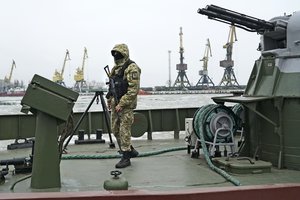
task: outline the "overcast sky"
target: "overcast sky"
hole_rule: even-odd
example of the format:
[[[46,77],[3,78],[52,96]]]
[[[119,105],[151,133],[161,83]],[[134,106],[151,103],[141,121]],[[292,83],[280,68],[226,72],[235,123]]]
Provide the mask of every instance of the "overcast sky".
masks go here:
[[[113,66],[113,60],[110,51],[116,43],[125,43],[129,46],[131,59],[135,61],[142,69],[141,86],[149,86],[166,85],[169,77],[169,69],[168,50],[171,50],[171,69],[172,85],[177,77],[176,65],[179,61],[179,28],[183,27],[183,42],[185,62],[188,66],[187,75],[191,83],[195,85],[199,79],[198,71],[202,69],[203,63],[199,61],[203,56],[207,37],[211,41],[212,55],[208,63],[208,73],[217,86],[223,75],[224,69],[219,66],[219,61],[225,59],[226,51],[223,46],[227,41],[230,26],[216,21],[210,20],[205,16],[197,13],[198,8],[203,8],[207,5],[213,4],[255,17],[267,20],[285,13],[290,14],[295,11],[300,10],[299,1],[295,0],[246,0],[123,0],[0,0],[0,25],[1,29],[0,42],[0,80],[9,74],[13,58],[16,63],[12,79],[22,80],[27,84],[35,73],[52,80],[55,69],[61,70],[66,50],[69,50],[71,59],[66,65],[64,76],[65,81],[68,86],[74,86],[73,78],[77,67],[81,66],[84,49],[86,46],[89,57],[86,62],[85,73],[85,80],[90,81],[95,80],[99,82],[104,82],[106,76],[102,67],[108,65]],[[259,54],[256,50],[259,40],[259,35],[245,31],[237,28],[237,37],[238,41],[234,43],[233,51],[234,69],[239,84],[246,84],[253,65]]]

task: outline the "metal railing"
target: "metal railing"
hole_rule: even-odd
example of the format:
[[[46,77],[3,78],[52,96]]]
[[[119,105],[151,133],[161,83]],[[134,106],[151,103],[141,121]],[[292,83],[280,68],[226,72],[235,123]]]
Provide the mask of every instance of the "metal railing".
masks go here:
[[[152,140],[152,133],[155,132],[174,131],[174,138],[177,139],[179,138],[179,132],[185,129],[185,118],[189,118],[193,117],[194,113],[199,108],[175,108],[173,109],[162,109],[140,110],[134,111],[143,114],[146,118],[148,123],[147,128],[147,139]],[[0,115],[0,140],[21,139],[29,138],[34,137],[35,130],[36,126],[36,121],[35,116],[30,114],[26,115],[22,114],[15,115]],[[102,129],[104,134],[107,133],[107,128],[105,124],[105,119],[104,114],[101,110],[101,112],[89,112],[83,120],[78,129],[79,130],[84,130],[86,134],[90,135],[95,133],[97,129]],[[74,113],[74,124],[76,124],[83,112]],[[58,127],[63,129],[63,124]]]

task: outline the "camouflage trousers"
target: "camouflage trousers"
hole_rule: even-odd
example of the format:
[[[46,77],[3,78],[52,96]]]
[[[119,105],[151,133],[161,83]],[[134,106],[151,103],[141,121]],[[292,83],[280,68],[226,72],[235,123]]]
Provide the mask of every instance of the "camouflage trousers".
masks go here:
[[[133,109],[131,109],[127,108],[118,113],[116,113],[114,107],[112,107],[111,118],[111,125],[112,131],[114,134],[122,151],[129,151],[131,150],[130,145],[131,147],[131,127],[133,123],[134,120]]]

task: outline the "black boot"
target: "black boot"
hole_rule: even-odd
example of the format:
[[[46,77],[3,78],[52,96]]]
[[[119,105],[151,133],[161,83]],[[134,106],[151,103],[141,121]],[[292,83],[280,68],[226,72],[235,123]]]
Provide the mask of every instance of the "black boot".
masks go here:
[[[132,158],[137,157],[139,154],[139,152],[135,150],[133,146],[131,144],[130,149],[131,147],[130,156]]]
[[[138,156],[139,154],[138,150],[137,152],[136,149],[135,150],[131,144],[130,148],[131,148],[130,154],[130,158],[133,158]],[[122,155],[124,152],[124,151],[119,150],[118,153]]]
[[[121,160],[114,166],[117,168],[124,168],[131,165],[130,160],[130,151],[123,151],[123,154]]]

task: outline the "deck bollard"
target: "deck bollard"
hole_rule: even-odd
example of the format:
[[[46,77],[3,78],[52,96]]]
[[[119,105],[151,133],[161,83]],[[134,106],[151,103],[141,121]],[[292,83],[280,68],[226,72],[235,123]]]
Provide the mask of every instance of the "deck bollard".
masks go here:
[[[102,140],[102,138],[103,130],[101,129],[97,129],[96,132],[96,139],[98,140]]]

